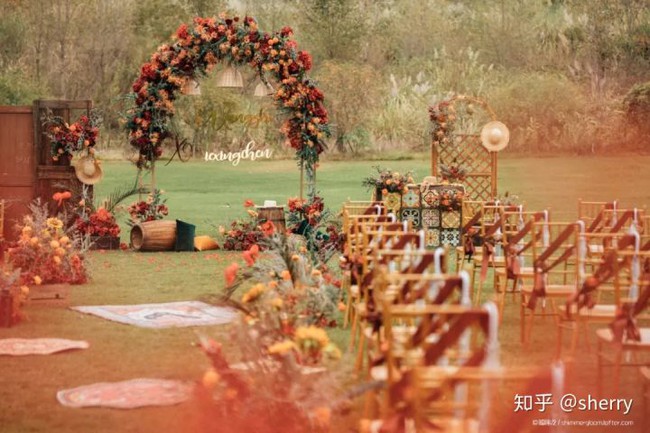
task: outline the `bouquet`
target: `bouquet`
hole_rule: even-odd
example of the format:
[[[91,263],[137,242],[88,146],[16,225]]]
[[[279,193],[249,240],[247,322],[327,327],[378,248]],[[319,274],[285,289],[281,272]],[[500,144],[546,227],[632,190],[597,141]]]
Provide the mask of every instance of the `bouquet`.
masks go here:
[[[443,182],[456,183],[463,182],[466,178],[467,174],[467,170],[463,167],[459,165],[450,165],[440,164],[440,173],[442,177]]]
[[[79,216],[76,221],[75,224],[76,229],[83,235],[96,236],[104,236],[117,237],[120,233],[120,228],[116,221],[115,216],[110,212],[104,208],[100,207],[86,218]]]
[[[129,226],[133,226],[141,222],[160,220],[167,216],[169,211],[166,205],[166,199],[162,199],[162,191],[156,188],[148,197],[146,201],[139,201],[130,205],[127,210],[130,216],[130,219],[126,221]]]
[[[384,195],[390,192],[394,192],[405,193],[407,190],[407,185],[413,183],[413,173],[409,171],[403,175],[398,172],[394,172],[389,169],[383,169],[378,166],[374,166],[377,172],[376,176],[367,177],[362,181],[362,185],[367,187],[369,189],[374,189],[381,192]]]
[[[60,117],[49,114],[44,118],[44,127],[45,133],[50,140],[52,160],[57,161],[62,158],[71,158],[74,153],[77,153],[85,149],[91,154],[94,153],[94,147],[96,143],[99,132],[99,127],[101,123],[101,119],[96,111],[91,111],[90,116],[82,115],[75,123],[69,124]]]
[[[8,260],[14,269],[21,269],[20,284],[63,283],[82,284],[88,280],[88,272],[86,268],[80,239],[69,234],[70,230],[65,230],[63,220],[58,216],[50,217],[46,205],[42,205],[39,200],[30,206],[31,214],[24,217],[23,223],[20,227],[20,237],[7,251]]]

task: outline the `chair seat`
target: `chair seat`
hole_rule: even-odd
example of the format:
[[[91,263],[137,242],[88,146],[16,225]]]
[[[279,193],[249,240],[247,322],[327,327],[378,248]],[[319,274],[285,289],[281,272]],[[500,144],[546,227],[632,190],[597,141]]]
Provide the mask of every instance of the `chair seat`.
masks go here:
[[[580,317],[587,318],[610,319],[614,319],[616,312],[616,305],[601,305],[599,304],[590,309],[586,307],[581,308],[577,313]],[[566,310],[566,305],[562,305],[558,307],[560,311],[565,312]],[[572,314],[576,314],[575,306],[572,306]]]
[[[632,341],[623,341],[623,348],[632,349],[639,349],[646,350],[650,349],[650,328],[640,328],[641,340],[640,342]],[[597,338],[602,341],[609,343],[613,343],[613,334],[610,328],[603,328],[596,331]]]
[[[532,267],[522,267],[521,269],[520,267],[520,272],[519,277],[522,278],[529,277],[533,277],[534,275],[534,268]],[[500,276],[505,276],[507,271],[505,267],[504,268],[500,268],[495,270],[495,273]]]
[[[498,256],[490,258],[490,265],[494,264],[494,266],[505,266],[505,256]],[[474,255],[473,254],[472,259],[474,263],[479,265],[481,264],[483,259],[482,255]]]
[[[546,286],[546,297],[566,297],[571,295],[575,293],[576,289],[575,285],[550,284]],[[533,286],[527,286],[522,289],[523,294],[529,295],[533,293]]]

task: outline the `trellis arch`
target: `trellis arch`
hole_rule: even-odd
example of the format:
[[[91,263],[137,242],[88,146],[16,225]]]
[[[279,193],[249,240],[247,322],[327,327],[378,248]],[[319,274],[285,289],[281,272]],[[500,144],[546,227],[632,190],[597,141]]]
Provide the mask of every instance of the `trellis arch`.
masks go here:
[[[481,143],[480,134],[480,128],[489,120],[496,120],[496,115],[487,102],[479,98],[463,95],[455,95],[429,108],[429,113],[432,124],[431,163],[431,176],[440,176],[440,165],[444,163],[449,164],[453,162],[464,167],[467,171],[464,183],[466,191],[466,197],[471,200],[490,201],[497,197],[497,152],[488,151]]]
[[[170,120],[174,113],[174,102],[177,93],[187,81],[205,76],[220,62],[227,62],[234,66],[249,64],[266,84],[270,78],[278,84],[274,94],[275,105],[287,118],[282,127],[289,145],[295,149],[300,168],[305,169],[308,197],[315,196],[315,168],[320,154],[325,148],[324,138],[330,135],[328,113],[323,104],[324,95],[307,74],[312,65],[311,56],[305,51],[298,51],[296,42],[291,38],[293,31],[289,26],[271,34],[259,31],[256,21],[251,17],[229,17],[224,12],[217,17],[195,18],[192,27],[182,23],[175,34],[173,43],[161,45],[148,62],[141,67],[140,75],[132,87],[135,105],[128,111],[126,125],[130,143],[138,152],[136,164],[139,169],[152,169],[156,161],[162,154],[162,142],[170,136]]]

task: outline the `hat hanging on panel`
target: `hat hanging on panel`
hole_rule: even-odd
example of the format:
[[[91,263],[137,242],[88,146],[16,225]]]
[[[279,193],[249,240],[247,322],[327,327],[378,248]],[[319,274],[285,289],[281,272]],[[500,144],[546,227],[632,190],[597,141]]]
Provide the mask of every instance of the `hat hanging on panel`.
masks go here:
[[[92,156],[88,155],[80,158],[74,166],[77,178],[83,183],[89,185],[93,185],[101,181],[103,175],[103,171],[98,160]]]
[[[509,144],[510,133],[506,125],[498,121],[492,121],[484,125],[481,131],[481,140],[482,144],[488,151],[495,152],[503,150]]]

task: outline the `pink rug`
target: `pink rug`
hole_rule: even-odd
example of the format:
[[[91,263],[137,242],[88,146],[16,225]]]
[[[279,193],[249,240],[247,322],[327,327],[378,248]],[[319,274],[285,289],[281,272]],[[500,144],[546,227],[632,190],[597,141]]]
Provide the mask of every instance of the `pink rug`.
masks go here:
[[[123,409],[130,409],[148,406],[166,406],[180,404],[190,398],[194,387],[193,383],[170,380],[141,378],[126,381],[109,383],[97,383],[57,392],[57,399],[61,405],[74,408],[93,407],[101,407]]]
[[[197,301],[183,301],[179,302],[152,304],[124,305],[87,306],[72,307],[73,310],[95,315],[109,320],[141,327],[156,328],[199,326],[226,324],[235,319],[237,313],[233,309],[211,305]]]
[[[25,355],[47,355],[63,351],[88,348],[89,344],[85,341],[77,341],[55,338],[42,338],[32,339],[11,338],[7,339],[0,339],[0,355],[22,356]]]

